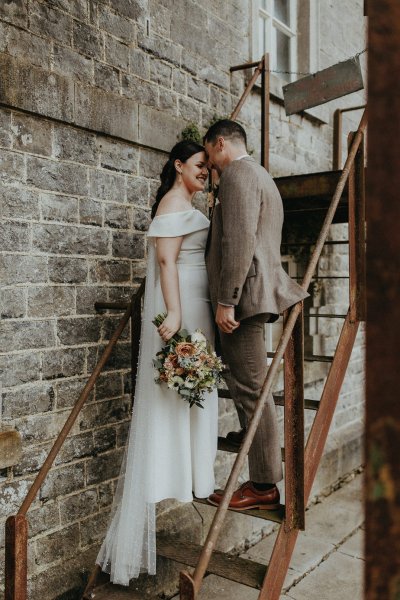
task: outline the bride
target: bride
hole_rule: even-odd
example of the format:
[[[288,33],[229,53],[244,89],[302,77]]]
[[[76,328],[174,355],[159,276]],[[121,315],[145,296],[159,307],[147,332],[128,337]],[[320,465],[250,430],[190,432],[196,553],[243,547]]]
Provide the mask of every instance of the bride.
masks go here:
[[[203,146],[193,142],[181,141],[174,146],[160,176],[161,181],[152,210],[153,219],[148,232],[148,257],[145,300],[137,378],[130,433],[114,502],[111,522],[96,561],[100,568],[109,573],[113,583],[126,585],[142,571],[154,574],[156,569],[155,504],[163,499],[172,498],[182,502],[191,502],[193,495],[204,498],[214,491],[214,463],[217,447],[217,432],[218,410],[216,391],[206,394],[204,409],[196,406],[191,407],[176,392],[154,382],[154,372],[152,361],[156,353],[179,329],[184,328],[190,332],[200,328],[212,344],[214,328],[208,290],[208,283],[204,259],[204,252],[210,221],[191,204],[196,192],[203,191],[208,174]],[[157,331],[151,320],[161,312],[167,312],[167,317]]]

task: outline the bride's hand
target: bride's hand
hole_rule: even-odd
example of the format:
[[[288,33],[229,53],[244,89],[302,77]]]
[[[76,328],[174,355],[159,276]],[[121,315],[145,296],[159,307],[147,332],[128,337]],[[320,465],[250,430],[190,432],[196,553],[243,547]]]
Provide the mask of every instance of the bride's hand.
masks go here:
[[[169,341],[179,330],[181,326],[181,316],[177,313],[169,313],[165,319],[158,329],[159,334],[165,342]]]

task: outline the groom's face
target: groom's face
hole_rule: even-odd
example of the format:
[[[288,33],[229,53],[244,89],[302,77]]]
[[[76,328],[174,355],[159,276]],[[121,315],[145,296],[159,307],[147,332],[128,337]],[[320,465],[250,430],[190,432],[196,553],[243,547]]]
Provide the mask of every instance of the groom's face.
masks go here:
[[[206,141],[204,145],[207,157],[208,163],[207,165],[209,169],[215,169],[220,175],[225,165],[226,159],[226,143],[223,137],[219,137],[214,143],[210,141]]]

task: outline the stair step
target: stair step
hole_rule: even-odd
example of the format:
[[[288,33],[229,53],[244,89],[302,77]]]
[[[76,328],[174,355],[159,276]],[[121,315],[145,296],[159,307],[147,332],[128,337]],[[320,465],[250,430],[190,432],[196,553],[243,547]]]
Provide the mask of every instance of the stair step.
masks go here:
[[[332,356],[318,355],[305,355],[304,357],[304,361],[311,362],[327,362],[331,363],[332,362],[334,357]],[[275,352],[267,352],[267,354],[269,358],[273,358],[275,356]]]
[[[224,437],[219,436],[218,439],[218,450],[234,453],[238,453],[239,449],[239,446],[230,442]],[[285,459],[285,452],[284,448],[281,448],[281,452],[282,460],[283,462]]]
[[[314,410],[318,410],[319,405],[319,401],[308,399],[304,399],[304,405],[306,409]],[[231,395],[228,389],[218,389],[218,394],[219,398],[231,399]],[[273,395],[274,400],[276,405],[284,406],[284,396],[280,395]]]
[[[275,510],[271,510],[255,509],[243,511],[238,511],[229,508],[228,510],[236,513],[237,511],[246,516],[250,516],[270,521],[277,523],[282,523],[284,519],[285,513],[285,505],[280,504],[279,509]],[[197,498],[193,498],[193,502],[200,504],[204,504],[208,506],[214,506],[209,504],[206,499]],[[223,491],[222,489],[217,491]]]
[[[216,575],[256,589],[260,589],[264,579],[267,568],[265,565],[246,559],[234,556],[218,551],[214,551],[207,569],[207,573]],[[202,546],[169,537],[157,536],[157,554],[165,558],[193,567],[195,567],[202,549]]]

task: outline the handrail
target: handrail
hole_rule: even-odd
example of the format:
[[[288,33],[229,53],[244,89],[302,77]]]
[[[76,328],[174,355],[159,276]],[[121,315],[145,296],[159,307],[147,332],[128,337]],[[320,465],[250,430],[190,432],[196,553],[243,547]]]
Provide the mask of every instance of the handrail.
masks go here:
[[[182,598],[189,597],[191,592],[193,598],[199,590],[218,537],[241,471],[243,467],[262,415],[267,398],[270,393],[282,359],[302,308],[302,302],[298,302],[291,310],[277,347],[276,352],[262,387],[261,393],[241,447],[235,461],[219,506],[215,514],[192,578],[187,572],[181,572],[181,589],[183,593]],[[322,227],[301,286],[307,290],[320,257],[336,210],[355,159],[358,148],[362,140],[364,131],[367,125],[367,112],[365,109],[357,131],[352,141],[347,159]]]
[[[27,512],[49,471],[68,434],[73,426],[83,406],[95,384],[103,368],[110,356],[112,351],[130,318],[133,309],[140,304],[146,282],[143,280],[139,288],[133,296],[116,330],[107,345],[101,357],[73,408],[33,483],[26,496],[17,514],[25,516]]]

